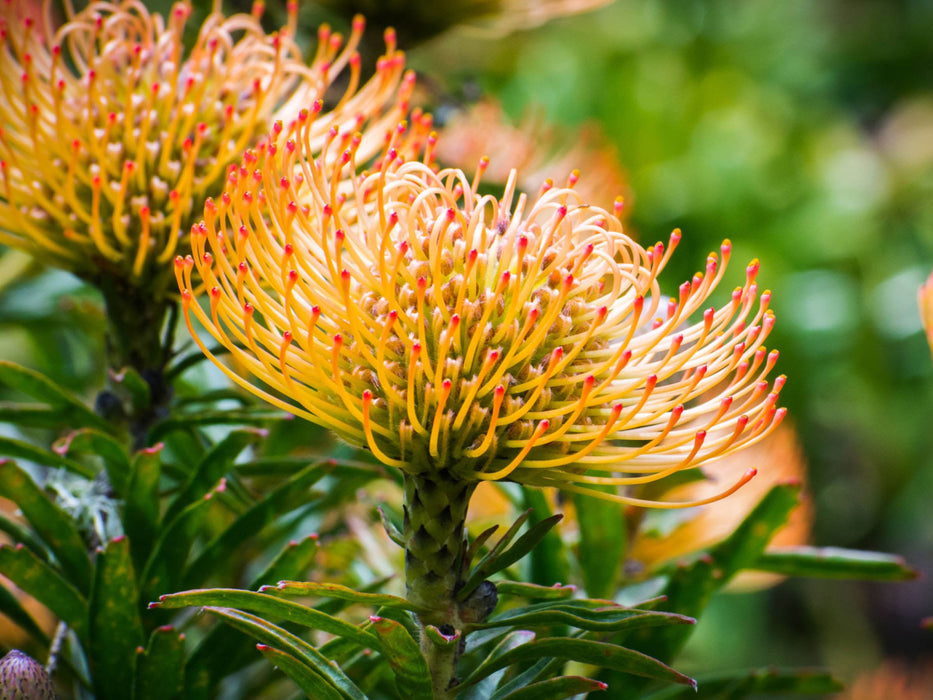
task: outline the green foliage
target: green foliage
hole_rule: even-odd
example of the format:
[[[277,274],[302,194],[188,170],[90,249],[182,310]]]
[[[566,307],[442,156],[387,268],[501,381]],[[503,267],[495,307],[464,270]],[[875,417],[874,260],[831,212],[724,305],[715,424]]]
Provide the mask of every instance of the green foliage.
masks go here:
[[[622,508],[619,504],[585,495],[575,494],[573,499],[580,528],[580,538],[577,555],[586,592],[595,597],[612,596],[617,587],[621,574],[621,564],[624,560],[626,545],[626,526]]]
[[[141,647],[145,638],[137,602],[138,588],[129,550],[129,541],[125,538],[118,538],[108,543],[103,551],[98,553],[88,612],[89,628],[88,658],[96,695],[101,700],[117,700],[126,697],[127,691],[134,687],[137,648]]]
[[[914,579],[918,576],[918,572],[906,564],[902,557],[879,553],[828,547],[797,546],[791,547],[772,548],[762,553],[749,569],[791,576],[805,576],[834,579],[850,579],[884,581],[901,581]]]
[[[677,688],[666,688],[646,696],[643,700],[692,700],[696,698],[715,700],[737,700],[753,694],[810,694],[819,695],[841,691],[843,686],[828,674],[804,670],[791,670],[770,668],[739,674],[723,674],[698,678],[698,689],[693,691]]]
[[[414,606],[401,598],[385,594],[360,593],[332,584],[284,582],[276,586],[265,586],[258,592],[215,589],[165,595],[153,606],[165,609],[197,604],[276,651],[263,654],[280,659],[285,653],[292,661],[278,665],[303,688],[306,674],[312,671],[324,676],[341,697],[356,697],[356,689],[375,674],[379,664],[387,664],[395,686],[379,686],[379,693],[370,697],[431,698],[431,686],[424,657],[412,630],[411,620],[396,621],[393,615],[408,615]],[[494,630],[494,634],[485,633],[475,647],[462,654],[461,665],[473,668],[457,687],[459,697],[495,674],[495,684],[484,686],[484,693],[501,685],[506,698],[513,690],[508,684],[514,678],[497,672],[506,669],[530,668],[536,670],[525,682],[553,680],[538,677],[547,664],[535,666],[539,660],[593,664],[630,674],[687,684],[693,681],[660,662],[634,650],[585,636],[587,631],[606,633],[645,627],[694,623],[692,619],[676,615],[624,607],[604,600],[568,599],[516,607],[485,622],[465,626],[465,633]],[[371,607],[379,606],[377,614],[355,626],[310,607],[278,598],[282,596],[329,597]],[[285,622],[340,637],[343,646],[331,642],[314,648],[283,626]],[[322,659],[335,657],[338,650],[345,659],[348,643],[358,653],[341,666],[344,675],[324,675]],[[578,629],[572,636],[538,637],[533,630],[544,632],[566,626]],[[437,637],[441,644],[460,645],[460,635],[445,638],[437,629],[428,628],[425,633]],[[580,687],[581,680],[554,682],[545,689]],[[601,686],[598,681],[588,681],[590,689]]]
[[[137,416],[153,408],[153,383],[131,367],[100,377],[102,343],[81,334],[104,320],[94,303],[58,296],[62,279],[45,274],[34,283],[0,278],[0,344],[43,372],[0,359],[0,492],[19,512],[0,514],[0,572],[68,625],[57,676],[67,697],[149,700],[286,698],[296,691],[325,700],[433,697],[420,637],[459,656],[459,700],[554,700],[607,690],[605,697],[662,700],[835,693],[840,684],[822,672],[776,669],[696,674],[697,693],[677,658],[712,598],[743,570],[841,580],[901,581],[917,575],[900,557],[847,549],[816,547],[766,548],[796,503],[797,487],[776,486],[728,539],[672,564],[634,574],[625,567],[625,549],[639,522],[614,504],[577,496],[570,528],[541,491],[521,488],[511,495],[524,512],[499,540],[491,528],[468,544],[462,602],[494,578],[499,604],[491,615],[454,631],[417,623],[418,608],[400,595],[398,554],[372,536],[360,491],[390,474],[346,445],[213,381],[199,352],[178,351],[163,377],[177,397],[156,410],[135,445],[123,424],[90,407],[103,382]],[[575,18],[501,43],[469,39],[426,48],[414,60],[435,73],[451,68],[430,90],[443,90],[460,79],[498,90],[512,114],[543,100],[549,116],[572,123],[595,114],[619,147],[636,195],[632,228],[648,243],[675,225],[685,227],[687,253],[670,276],[685,275],[722,236],[736,236],[736,255],[762,256],[781,320],[776,331],[791,382],[785,394],[806,442],[818,505],[817,540],[864,544],[865,533],[902,547],[928,545],[929,397],[916,386],[931,376],[927,349],[914,325],[913,290],[930,265],[933,171],[916,135],[929,127],[929,90],[912,67],[925,64],[933,15],[917,6],[906,12],[859,0],[839,23],[840,7],[797,3],[672,3],[619,0],[599,16]],[[111,510],[88,517],[71,509],[48,484],[65,474],[100,486]],[[0,587],[0,610],[45,653],[54,642],[13,590]],[[384,529],[401,545],[398,503],[385,502]],[[756,634],[729,623],[733,636]]]
[[[266,433],[256,429],[223,429],[218,440],[211,439],[211,412],[200,412],[184,432],[199,446],[197,459],[187,464],[175,460],[162,442],[132,452],[120,431],[112,431],[65,389],[38,375],[10,363],[3,363],[2,378],[14,389],[51,403],[51,411],[78,416],[77,426],[49,450],[20,439],[0,439],[0,451],[37,465],[27,469],[8,459],[0,460],[0,495],[16,504],[26,525],[2,516],[0,528],[19,544],[0,546],[0,573],[34,597],[67,625],[63,662],[75,685],[89,684],[96,699],[212,697],[222,679],[240,669],[230,661],[241,659],[244,666],[255,656],[255,647],[228,629],[192,630],[199,643],[191,647],[181,629],[189,625],[167,611],[147,608],[147,602],[163,593],[203,582],[221,570],[232,572],[242,583],[257,586],[306,575],[318,550],[317,536],[275,545],[290,530],[281,518],[300,509],[307,514],[326,500],[310,488],[337,469],[337,464],[295,459],[290,469],[271,479],[273,488],[254,489],[248,465],[241,476],[237,463],[248,449],[257,463],[282,457],[257,450]],[[61,469],[104,482],[120,520],[106,527],[125,534],[100,543],[101,530],[91,529],[32,476],[42,467]],[[52,642],[14,594],[0,587],[0,610],[44,647]],[[365,483],[376,474],[370,468],[346,467],[348,485]],[[178,435],[171,417],[153,423],[150,435]],[[352,496],[352,489],[338,485],[326,496],[331,505]],[[258,551],[271,558],[264,569],[246,579]],[[282,607],[302,608],[287,601],[265,596]],[[333,618],[345,634],[354,626]],[[253,542],[258,548],[244,550],[242,545]],[[77,668],[87,666],[87,681]],[[121,380],[125,383],[133,373],[122,373]]]

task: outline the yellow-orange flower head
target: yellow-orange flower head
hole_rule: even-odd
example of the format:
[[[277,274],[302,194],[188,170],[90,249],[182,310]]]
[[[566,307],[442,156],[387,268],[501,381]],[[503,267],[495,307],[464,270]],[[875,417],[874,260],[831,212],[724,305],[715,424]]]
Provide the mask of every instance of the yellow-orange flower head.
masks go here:
[[[662,297],[657,279],[681,237],[644,249],[624,234],[615,214],[581,201],[573,187],[547,187],[535,198],[514,192],[515,174],[500,198],[479,192],[482,167],[472,181],[459,170],[431,168],[432,138],[422,161],[411,158],[403,124],[390,136],[384,155],[369,173],[357,170],[359,134],[332,137],[321,155],[309,147],[306,125],[276,126],[268,141],[246,155],[241,169],[230,176],[220,202],[207,201],[204,222],[192,232],[193,255],[175,260],[186,320],[195,337],[194,318],[231,352],[244,376],[217,363],[235,381],[275,405],[331,429],[351,443],[368,446],[379,460],[408,474],[466,483],[501,479],[592,493],[627,503],[646,504],[623,491],[607,495],[601,487],[646,484],[748,445],[769,432],[785,414],[775,405],[784,379],[766,380],[778,356],[761,345],[774,324],[767,291],[760,294],[755,281],[759,263],[749,264],[746,282],[721,309],[703,307],[722,277],[731,244],[710,255],[705,270],[680,286],[677,297]],[[203,281],[205,305],[198,304],[194,269]],[[730,492],[752,477],[753,469],[725,491]]]
[[[182,42],[192,7],[177,2],[166,17],[150,13],[141,1],[93,2],[54,31],[48,1],[44,19],[29,16],[26,0],[8,0],[0,33],[0,243],[30,251],[46,263],[67,269],[91,281],[111,276],[160,294],[171,279],[171,264],[180,235],[186,234],[205,196],[219,189],[228,168],[255,142],[277,113],[291,114],[322,96],[340,72],[349,73],[349,88],[333,109],[333,118],[350,123],[390,111],[392,124],[402,117],[392,104],[403,67],[393,39],[375,77],[357,92],[360,69],[355,47],[363,29],[359,19],[347,41],[323,26],[313,62],[305,64],[292,38],[296,8],[291,2],[289,26],[269,36],[260,27],[261,2],[256,3],[253,14],[224,17],[216,12],[206,17],[189,52]]]

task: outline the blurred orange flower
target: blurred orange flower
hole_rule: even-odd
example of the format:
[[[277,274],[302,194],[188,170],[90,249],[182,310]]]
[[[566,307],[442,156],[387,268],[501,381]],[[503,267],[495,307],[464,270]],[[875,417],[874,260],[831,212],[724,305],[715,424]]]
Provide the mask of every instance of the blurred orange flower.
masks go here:
[[[745,451],[726,456],[702,466],[709,479],[689,483],[674,489],[665,497],[681,499],[698,499],[717,490],[717,483],[728,482],[753,464],[759,468],[759,476],[736,494],[714,508],[703,506],[674,514],[664,522],[654,526],[649,522],[643,523],[631,546],[628,557],[646,570],[653,570],[667,562],[707,548],[728,537],[773,486],[783,483],[806,481],[806,466],[802,450],[792,427],[783,425],[767,438]],[[812,502],[804,496],[786,524],[775,535],[770,544],[774,546],[789,546],[805,544],[809,538],[813,516]],[[743,574],[744,583],[748,585],[777,582],[778,578],[761,574]]]
[[[833,700],[931,700],[933,696],[933,663],[928,659],[926,665],[909,668],[902,663],[886,661],[876,669],[862,674],[843,692],[835,696]]]
[[[530,113],[517,124],[513,124],[496,101],[487,98],[451,116],[443,128],[436,152],[441,163],[461,168],[471,166],[488,154],[489,164],[484,176],[487,181],[505,184],[514,168],[519,174],[518,188],[525,191],[535,191],[546,181],[563,181],[576,170],[587,174],[573,186],[583,201],[595,204],[610,202],[620,196],[628,201],[630,194],[627,179],[620,165],[615,148],[595,124],[584,126],[578,133],[548,125],[540,114]]]

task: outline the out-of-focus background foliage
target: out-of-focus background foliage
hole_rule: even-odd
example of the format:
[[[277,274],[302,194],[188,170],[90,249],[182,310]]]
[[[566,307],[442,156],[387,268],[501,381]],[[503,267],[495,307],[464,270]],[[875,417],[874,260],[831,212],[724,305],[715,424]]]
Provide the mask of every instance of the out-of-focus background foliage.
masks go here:
[[[630,230],[645,244],[663,239],[677,226],[686,234],[666,276],[671,288],[704,265],[706,253],[728,237],[734,244],[733,265],[726,282],[738,283],[750,258],[762,259],[761,284],[771,288],[778,322],[769,345],[781,349],[779,370],[790,377],[782,396],[803,443],[815,508],[813,543],[898,552],[926,574],[926,580],[903,584],[861,584],[795,580],[763,592],[721,596],[703,619],[680,665],[685,672],[770,664],[824,664],[847,680],[891,657],[916,668],[933,665],[933,633],[921,629],[920,619],[933,614],[933,517],[933,368],[916,309],[916,290],[933,265],[933,3],[925,0],[619,0],[602,9],[503,37],[494,26],[462,27],[415,44],[388,2],[381,13],[399,26],[401,40],[441,123],[482,96],[496,98],[516,124],[532,111],[558,125],[570,148],[580,129],[595,122],[614,147],[628,180],[627,207]],[[5,254],[0,269],[0,357],[26,364],[77,390],[102,385],[99,348],[104,322],[95,297],[63,273],[22,268],[18,254]],[[349,20],[335,7],[302,6],[302,26],[313,28],[323,18],[345,27]]]

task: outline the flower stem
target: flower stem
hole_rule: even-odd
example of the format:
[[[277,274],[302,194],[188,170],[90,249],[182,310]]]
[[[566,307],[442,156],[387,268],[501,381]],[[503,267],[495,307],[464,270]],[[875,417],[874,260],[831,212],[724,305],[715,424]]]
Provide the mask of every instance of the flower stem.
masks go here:
[[[457,645],[443,647],[434,643],[428,635],[423,634],[420,643],[420,647],[427,664],[432,683],[434,700],[452,700],[457,693],[454,685],[456,665],[460,650]]]
[[[168,299],[156,299],[152,293],[117,277],[97,279],[97,285],[104,297],[107,320],[107,343],[108,365],[111,371],[117,374],[126,368],[132,368],[149,386],[149,404],[144,406],[131,406],[122,401],[116,413],[122,413],[125,418],[136,449],[143,447],[146,435],[152,424],[165,409],[171,397],[171,389],[164,377],[164,371],[172,351],[172,327],[163,339],[162,333],[168,313],[174,306]],[[175,322],[174,313],[169,320],[170,327]]]
[[[417,474],[404,474],[405,512],[403,536],[406,543],[406,583],[408,599],[425,610],[418,617],[422,628],[432,624],[445,634],[453,634],[462,627],[455,595],[463,580],[463,556],[465,520],[470,498],[476,483],[454,480],[444,471]],[[439,646],[426,634],[422,633],[420,645],[431,675],[436,700],[451,698],[450,689],[455,680],[459,645]]]

